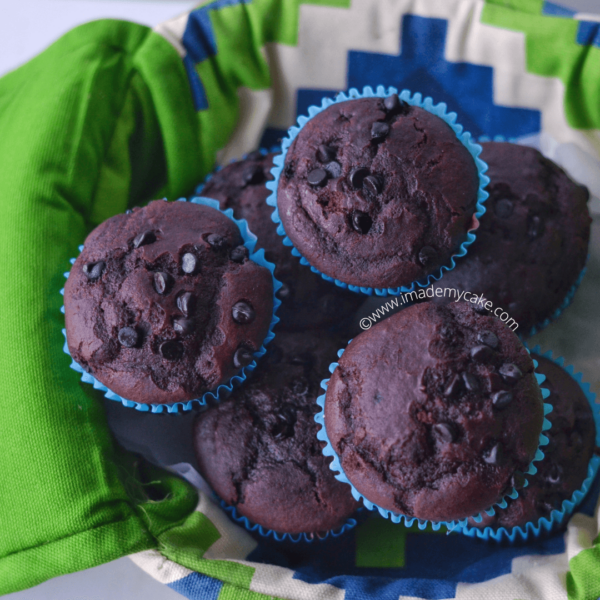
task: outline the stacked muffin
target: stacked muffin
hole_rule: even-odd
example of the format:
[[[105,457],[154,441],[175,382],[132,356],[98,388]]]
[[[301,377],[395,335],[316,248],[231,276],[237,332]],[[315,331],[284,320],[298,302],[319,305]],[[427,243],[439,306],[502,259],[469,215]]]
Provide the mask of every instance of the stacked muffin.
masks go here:
[[[335,102],[314,114],[284,144],[284,155],[257,151],[215,172],[197,193],[217,201],[219,210],[186,203],[156,203],[106,222],[90,235],[66,286],[67,339],[71,355],[86,370],[130,401],[168,403],[194,398],[233,380],[254,359],[260,359],[253,376],[197,417],[193,438],[200,471],[217,495],[249,527],[260,525],[261,532],[310,538],[345,531],[360,501],[395,520],[469,523],[498,529],[540,517],[535,508],[569,497],[580,485],[593,449],[594,423],[588,416],[553,421],[549,456],[537,464],[545,480],[560,478],[560,493],[549,498],[547,488],[529,477],[546,427],[543,396],[531,357],[515,334],[487,310],[461,303],[430,303],[409,307],[356,337],[344,351],[323,396],[319,386],[349,338],[347,323],[368,294],[395,291],[445,275],[437,285],[472,291],[510,310],[525,331],[542,324],[568,301],[586,260],[589,229],[585,189],[572,183],[561,170],[534,151],[509,144],[485,144],[482,157],[490,162],[487,211],[482,217],[484,167],[453,123],[414,102],[394,94]],[[277,295],[282,302],[275,338],[264,358],[257,353],[272,323],[274,288],[268,270],[252,261],[260,248],[283,284]],[[252,256],[233,221],[222,214],[245,220],[259,240]],[[548,290],[544,300],[526,300],[519,288],[528,281]],[[561,478],[556,474],[577,453],[577,477]]]

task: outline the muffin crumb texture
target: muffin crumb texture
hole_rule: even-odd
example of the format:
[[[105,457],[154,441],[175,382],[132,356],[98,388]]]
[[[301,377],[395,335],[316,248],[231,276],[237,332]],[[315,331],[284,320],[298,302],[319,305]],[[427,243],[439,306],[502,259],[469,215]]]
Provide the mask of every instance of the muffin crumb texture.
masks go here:
[[[317,534],[340,528],[359,506],[352,497],[349,486],[336,480],[329,466],[330,458],[323,457],[314,415],[319,408],[315,401],[321,391],[320,382],[328,373],[328,366],[335,358],[340,342],[322,331],[302,333],[278,333],[262,363],[250,380],[226,401],[198,416],[194,434],[196,454],[201,473],[219,496],[251,521],[280,533],[298,533]]]
[[[475,160],[445,121],[420,107],[410,106],[394,96],[387,98],[364,98],[333,104],[307,122],[289,147],[278,186],[277,199],[279,214],[286,233],[301,254],[322,273],[352,285],[381,288],[408,285],[447,265],[473,225],[479,182]]]
[[[496,503],[512,489],[512,479],[527,470],[536,453],[543,424],[543,403],[531,358],[514,333],[494,317],[480,314],[464,302],[446,306],[424,303],[410,307],[383,321],[355,338],[342,355],[328,385],[325,408],[325,423],[328,436],[349,480],[366,498],[385,509],[411,517],[436,521],[451,521],[475,515]]]

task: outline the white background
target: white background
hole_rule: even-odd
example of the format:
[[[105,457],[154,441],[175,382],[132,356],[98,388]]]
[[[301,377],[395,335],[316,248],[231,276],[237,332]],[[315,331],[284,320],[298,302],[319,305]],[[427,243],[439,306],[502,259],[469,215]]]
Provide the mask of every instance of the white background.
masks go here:
[[[128,20],[152,26],[192,9],[198,2],[175,0],[0,0],[0,75],[12,70],[40,52],[66,31],[82,23],[99,18],[114,18]],[[82,572],[57,578],[25,591],[3,596],[8,600],[180,600],[183,597],[155,581],[132,563],[129,559],[125,558]],[[561,4],[585,13],[600,13],[600,0],[561,0]]]

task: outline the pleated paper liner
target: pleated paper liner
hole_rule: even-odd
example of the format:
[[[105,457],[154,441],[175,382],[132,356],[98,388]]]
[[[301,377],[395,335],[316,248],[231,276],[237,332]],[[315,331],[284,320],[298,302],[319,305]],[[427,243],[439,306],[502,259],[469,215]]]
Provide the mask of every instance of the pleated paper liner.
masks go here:
[[[90,384],[96,389],[103,391],[106,398],[119,402],[124,406],[154,413],[176,413],[180,410],[189,411],[196,405],[205,406],[208,400],[218,401],[226,396],[236,387],[240,385],[257,366],[257,360],[265,354],[266,350],[265,346],[274,338],[273,328],[279,320],[275,313],[281,303],[276,294],[282,284],[273,277],[275,265],[265,259],[264,250],[254,251],[257,240],[256,236],[251,232],[246,221],[234,218],[232,209],[220,210],[218,201],[209,198],[195,197],[188,201],[197,204],[207,206],[218,210],[236,223],[240,231],[245,246],[248,250],[250,259],[261,266],[266,267],[271,272],[273,279],[273,314],[267,335],[263,341],[260,349],[254,353],[254,360],[226,382],[214,389],[206,392],[200,398],[187,401],[161,404],[141,403],[124,398],[112,391],[98,380],[91,374],[86,372],[76,361],[72,360],[70,367],[79,373],[83,382]],[[62,329],[65,337],[64,352],[70,356],[66,339],[66,330]],[[76,258],[72,258],[71,265],[75,262]],[[187,201],[184,197],[177,201]],[[79,246],[79,251],[83,251],[83,246]],[[64,288],[59,291],[64,295]],[[70,275],[67,271],[65,279]],[[64,305],[61,310],[64,314]]]

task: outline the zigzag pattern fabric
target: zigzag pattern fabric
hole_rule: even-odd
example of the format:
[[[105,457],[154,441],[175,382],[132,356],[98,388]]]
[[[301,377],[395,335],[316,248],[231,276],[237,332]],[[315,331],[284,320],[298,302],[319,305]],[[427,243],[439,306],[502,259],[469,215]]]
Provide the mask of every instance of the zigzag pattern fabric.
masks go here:
[[[231,159],[262,145],[271,146],[301,114],[324,97],[352,87],[384,85],[417,91],[446,103],[472,135],[524,139],[546,132],[562,143],[573,142],[597,159],[600,154],[600,82],[599,23],[553,3],[530,0],[526,2],[462,0],[402,0],[376,3],[369,0],[298,2],[298,10],[259,35],[253,27],[232,34],[237,20],[255,23],[266,14],[260,1],[218,0],[156,30],[173,39],[179,28],[178,46],[187,65],[197,111],[208,111],[235,88],[241,115],[230,138],[219,151],[220,161]],[[600,489],[599,482],[571,521],[567,531],[525,546],[500,547],[457,536],[400,528],[373,515],[343,539],[297,551],[293,568],[269,544],[256,544],[247,533],[224,519],[218,508],[204,497],[197,510],[215,527],[215,542],[200,559],[174,551],[173,558],[187,569],[171,564],[153,550],[131,557],[146,571],[190,599],[234,598],[236,588],[248,590],[248,598],[278,597],[293,599],[311,598],[345,600],[416,598],[503,599],[596,598],[599,592],[593,580],[600,567],[593,555],[592,541],[598,535],[598,521],[594,517]],[[245,52],[253,44],[260,63],[246,80],[232,79],[215,88],[214,71],[225,71],[235,51]]]

